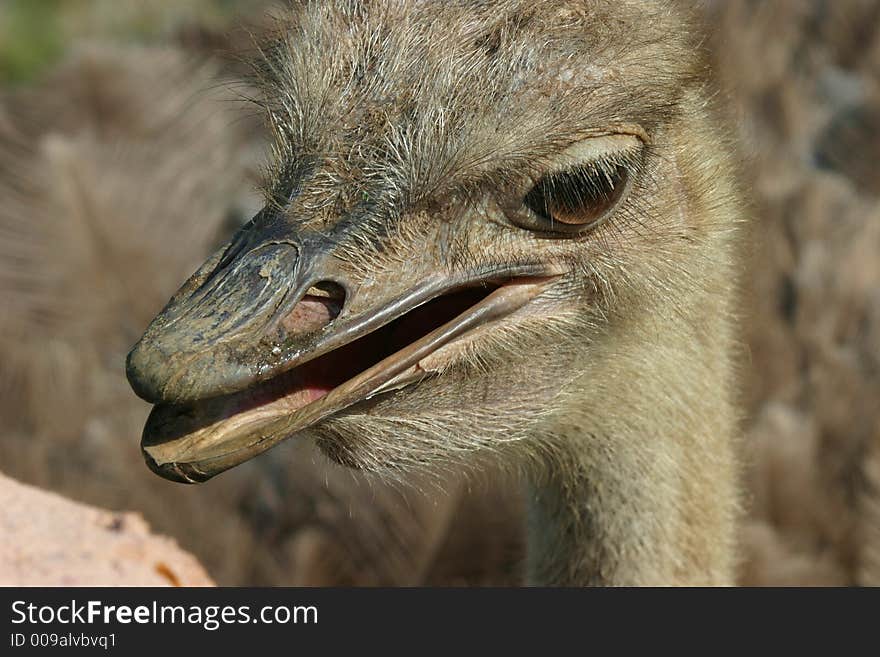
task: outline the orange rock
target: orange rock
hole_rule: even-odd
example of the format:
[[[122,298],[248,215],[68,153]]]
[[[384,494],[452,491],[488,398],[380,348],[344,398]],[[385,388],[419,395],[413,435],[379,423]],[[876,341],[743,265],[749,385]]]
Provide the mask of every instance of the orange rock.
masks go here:
[[[211,586],[213,582],[195,558],[180,548],[173,539],[153,534],[140,514],[113,512],[73,502],[59,495],[21,484],[0,474],[0,576],[0,586]]]

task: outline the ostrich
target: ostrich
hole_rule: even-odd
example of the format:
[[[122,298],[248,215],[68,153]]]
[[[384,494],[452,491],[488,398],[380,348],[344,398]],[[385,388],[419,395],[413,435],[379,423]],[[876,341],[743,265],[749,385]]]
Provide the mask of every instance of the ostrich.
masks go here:
[[[199,483],[292,437],[312,437],[329,457],[342,464],[400,480],[406,473],[474,470],[489,462],[503,464],[523,479],[527,503],[526,580],[541,585],[729,584],[733,577],[737,489],[733,321],[740,208],[724,131],[715,110],[694,18],[675,2],[606,0],[404,2],[333,0],[295,3],[255,69],[275,142],[265,180],[266,206],[188,280],[151,324],[127,357],[127,375],[135,392],[155,405],[143,431],[142,448],[149,468],[174,482]]]

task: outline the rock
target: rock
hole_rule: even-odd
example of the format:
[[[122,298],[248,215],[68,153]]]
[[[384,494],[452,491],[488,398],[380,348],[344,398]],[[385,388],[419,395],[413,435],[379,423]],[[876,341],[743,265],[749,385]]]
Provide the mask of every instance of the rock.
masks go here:
[[[173,539],[151,533],[147,524],[139,514],[114,512],[77,503],[58,495],[25,485],[0,475],[0,563],[0,586],[212,586],[213,582],[196,559],[179,547]]]

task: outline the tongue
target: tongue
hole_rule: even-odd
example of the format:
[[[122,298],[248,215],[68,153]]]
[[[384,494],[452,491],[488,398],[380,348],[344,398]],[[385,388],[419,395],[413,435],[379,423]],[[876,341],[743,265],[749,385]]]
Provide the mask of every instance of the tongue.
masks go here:
[[[315,369],[304,365],[300,370],[286,374],[244,391],[218,399],[217,410],[227,417],[262,407],[278,410],[294,411],[324,396],[334,387],[328,378],[313,371]]]

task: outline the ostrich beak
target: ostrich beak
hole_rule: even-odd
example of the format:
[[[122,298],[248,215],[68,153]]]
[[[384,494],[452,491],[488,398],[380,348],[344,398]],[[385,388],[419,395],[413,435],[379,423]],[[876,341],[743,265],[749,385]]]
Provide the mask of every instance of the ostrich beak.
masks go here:
[[[444,274],[437,262],[412,263],[384,281],[355,282],[335,252],[338,241],[334,236],[293,231],[277,215],[259,215],[224,248],[207,261],[172,298],[128,355],[127,376],[136,394],[156,404],[146,423],[141,446],[150,469],[167,479],[188,483],[202,482],[269,449],[285,439],[333,415],[380,394],[406,387],[431,375],[418,364],[429,355],[475,329],[508,316],[539,295],[554,276],[542,265],[528,264],[493,267],[464,274]]]

